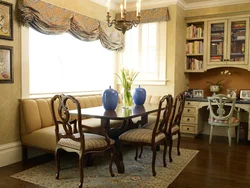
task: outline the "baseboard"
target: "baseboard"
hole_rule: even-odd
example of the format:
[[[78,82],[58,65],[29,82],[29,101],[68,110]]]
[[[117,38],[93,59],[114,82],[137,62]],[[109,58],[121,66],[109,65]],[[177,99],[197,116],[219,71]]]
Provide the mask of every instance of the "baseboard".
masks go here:
[[[22,146],[20,141],[16,141],[18,142],[14,142],[6,144],[0,145],[0,167],[6,166],[10,164],[17,163],[15,162],[20,162],[22,159]]]

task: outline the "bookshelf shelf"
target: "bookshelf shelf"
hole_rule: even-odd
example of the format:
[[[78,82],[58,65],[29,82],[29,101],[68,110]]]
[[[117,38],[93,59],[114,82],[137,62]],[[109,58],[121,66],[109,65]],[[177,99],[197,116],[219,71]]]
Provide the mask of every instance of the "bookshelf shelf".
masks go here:
[[[185,68],[185,72],[204,72],[204,63],[203,59],[204,55],[204,22],[189,22],[191,23],[187,23],[186,34],[186,57]]]

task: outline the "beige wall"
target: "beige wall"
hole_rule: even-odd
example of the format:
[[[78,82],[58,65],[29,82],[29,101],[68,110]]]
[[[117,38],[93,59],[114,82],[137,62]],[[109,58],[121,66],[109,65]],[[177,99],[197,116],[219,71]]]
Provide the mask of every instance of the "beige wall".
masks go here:
[[[14,40],[12,41],[4,40],[0,39],[0,45],[13,46],[13,61],[14,79],[14,83],[0,84],[0,134],[1,132],[0,141],[0,145],[19,140],[19,119],[18,104],[18,100],[21,95],[21,89],[20,76],[21,78],[20,69],[21,64],[20,59],[21,59],[20,36],[20,27],[17,22],[16,13],[14,10],[14,24],[13,28],[14,34],[13,36]],[[15,10],[16,4],[16,0],[8,0],[8,2],[12,3]]]

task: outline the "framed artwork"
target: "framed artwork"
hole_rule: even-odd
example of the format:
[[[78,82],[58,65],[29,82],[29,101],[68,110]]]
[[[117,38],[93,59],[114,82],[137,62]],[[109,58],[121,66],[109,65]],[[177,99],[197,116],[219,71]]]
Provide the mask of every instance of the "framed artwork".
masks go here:
[[[204,90],[193,90],[193,98],[203,98],[204,96]]]
[[[236,98],[237,96],[237,89],[227,89],[227,96],[232,98]]]
[[[250,90],[241,90],[240,93],[240,99],[249,100],[250,100]]]
[[[11,3],[3,2],[5,1],[0,1],[0,39],[13,40],[13,10],[12,5]]]
[[[13,67],[12,63],[13,55],[13,48],[9,46],[4,46],[0,45],[0,83],[13,83]]]

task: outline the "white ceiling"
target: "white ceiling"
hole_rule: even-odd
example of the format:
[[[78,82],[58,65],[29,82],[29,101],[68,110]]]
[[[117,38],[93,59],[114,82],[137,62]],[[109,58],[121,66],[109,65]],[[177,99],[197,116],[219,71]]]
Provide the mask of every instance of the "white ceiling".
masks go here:
[[[191,9],[204,8],[219,6],[231,5],[236,4],[250,3],[250,0],[141,0],[141,5],[142,9],[157,8],[167,6],[171,4],[177,4],[184,9],[187,10]],[[119,7],[122,0],[111,0],[111,9],[117,11],[119,11]],[[127,9],[128,11],[133,10],[135,10],[135,4],[138,0],[127,0]],[[106,6],[107,0],[90,0],[101,5]]]

